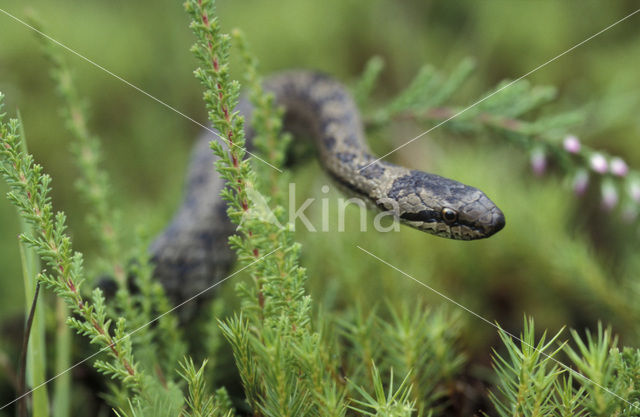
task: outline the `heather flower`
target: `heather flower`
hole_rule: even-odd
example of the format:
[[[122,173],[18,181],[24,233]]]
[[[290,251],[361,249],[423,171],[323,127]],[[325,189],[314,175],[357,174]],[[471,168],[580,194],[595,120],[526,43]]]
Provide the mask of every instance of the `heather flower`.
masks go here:
[[[606,173],[608,169],[608,164],[606,159],[603,155],[598,153],[594,153],[591,157],[590,159],[590,163],[591,167],[594,171],[599,173],[602,174]]]
[[[610,165],[610,169],[613,174],[621,177],[627,175],[627,174],[629,170],[628,166],[623,159],[622,159],[618,157],[612,159]]]
[[[574,153],[574,154],[579,152],[581,148],[581,144],[579,140],[576,136],[572,135],[570,135],[565,138],[563,142],[563,146],[566,151],[570,153]]]

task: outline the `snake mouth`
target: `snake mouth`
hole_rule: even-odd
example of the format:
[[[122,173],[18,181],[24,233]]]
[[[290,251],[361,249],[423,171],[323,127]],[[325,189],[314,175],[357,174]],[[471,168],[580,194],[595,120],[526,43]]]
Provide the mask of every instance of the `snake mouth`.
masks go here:
[[[496,207],[492,210],[491,221],[489,224],[474,228],[477,230],[481,230],[483,235],[477,238],[487,238],[494,235],[500,231],[505,227],[506,223],[505,216],[499,208]]]
[[[494,221],[494,225],[489,235],[490,236],[498,232],[504,228],[506,224],[506,220],[504,214],[500,210],[496,208],[497,213],[495,213]]]
[[[490,216],[490,221],[483,224],[477,225],[467,225],[476,231],[480,232],[482,234],[474,239],[481,239],[490,237],[502,230],[505,227],[506,223],[505,217],[501,210],[495,206],[491,209]]]

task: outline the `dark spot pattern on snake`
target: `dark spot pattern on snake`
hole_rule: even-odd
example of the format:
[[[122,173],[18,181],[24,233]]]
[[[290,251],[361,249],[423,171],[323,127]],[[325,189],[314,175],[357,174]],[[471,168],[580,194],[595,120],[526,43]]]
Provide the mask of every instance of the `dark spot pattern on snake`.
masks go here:
[[[352,161],[356,158],[356,155],[352,153],[346,152],[338,152],[337,154],[336,152],[336,157],[341,161],[345,163],[348,163]]]

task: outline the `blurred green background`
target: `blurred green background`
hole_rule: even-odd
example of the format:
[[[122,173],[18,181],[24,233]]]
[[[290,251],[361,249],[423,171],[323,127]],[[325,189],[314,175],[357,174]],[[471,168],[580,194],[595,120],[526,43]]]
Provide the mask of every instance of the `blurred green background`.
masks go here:
[[[581,329],[602,320],[613,325],[625,343],[638,343],[637,314],[629,300],[640,285],[637,225],[621,223],[619,214],[600,211],[597,190],[583,199],[575,198],[563,177],[553,173],[538,179],[531,174],[526,151],[501,141],[453,136],[440,129],[388,157],[394,162],[452,177],[482,189],[505,211],[508,227],[490,240],[471,242],[448,241],[402,227],[400,234],[359,233],[358,210],[349,210],[347,233],[297,233],[303,245],[303,264],[308,268],[310,295],[329,309],[342,309],[357,300],[369,305],[391,299],[426,300],[435,306],[447,302],[355,248],[360,245],[489,319],[517,332],[524,313],[534,315],[538,327],[556,331],[564,324]],[[407,85],[425,62],[447,72],[467,56],[476,59],[478,69],[456,96],[456,104],[471,104],[502,79],[517,78],[633,11],[638,2],[564,1],[451,1],[332,0],[322,1],[220,1],[217,5],[224,29],[242,28],[265,74],[287,68],[311,68],[325,71],[348,84],[356,80],[370,56],[380,55],[387,63],[370,107],[383,103]],[[143,228],[150,237],[162,229],[179,203],[189,151],[201,128],[66,51],[80,91],[90,102],[91,127],[102,139],[106,167],[112,179],[114,200],[128,229]],[[196,62],[189,51],[193,39],[180,1],[51,1],[37,0],[27,4],[45,23],[47,34],[202,123],[206,121],[200,87],[192,74]],[[559,99],[544,110],[548,114],[581,108],[587,111],[586,123],[573,132],[589,145],[621,156],[633,167],[640,167],[640,84],[640,15],[635,16],[527,77],[534,84],[550,84],[559,88]],[[31,30],[0,13],[0,91],[5,92],[8,113],[21,110],[31,151],[52,177],[54,207],[67,213],[76,250],[84,252],[90,266],[95,243],[84,227],[84,209],[72,184],[77,174],[70,157],[68,135],[59,116],[59,103],[48,75],[48,65]],[[24,300],[17,243],[18,223],[14,210],[4,198],[0,200],[0,316],[7,320],[21,313]],[[469,316],[465,342],[470,355],[485,363],[490,359],[487,345],[496,343],[495,329]],[[299,198],[325,198],[319,189],[329,181],[313,161],[293,173]],[[383,154],[421,132],[426,127],[401,125],[371,137],[373,149]],[[3,0],[0,7],[22,19],[26,14],[25,1]],[[320,203],[307,210],[319,225]],[[221,296],[233,297],[232,285],[227,285]],[[332,193],[330,206],[335,210],[337,194]]]

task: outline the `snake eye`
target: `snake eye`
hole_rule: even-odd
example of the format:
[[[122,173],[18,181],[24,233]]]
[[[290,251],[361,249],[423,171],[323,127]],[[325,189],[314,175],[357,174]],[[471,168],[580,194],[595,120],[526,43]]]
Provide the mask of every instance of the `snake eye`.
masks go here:
[[[447,207],[443,208],[441,213],[444,220],[447,224],[450,224],[456,221],[458,216],[457,212],[454,210]]]

